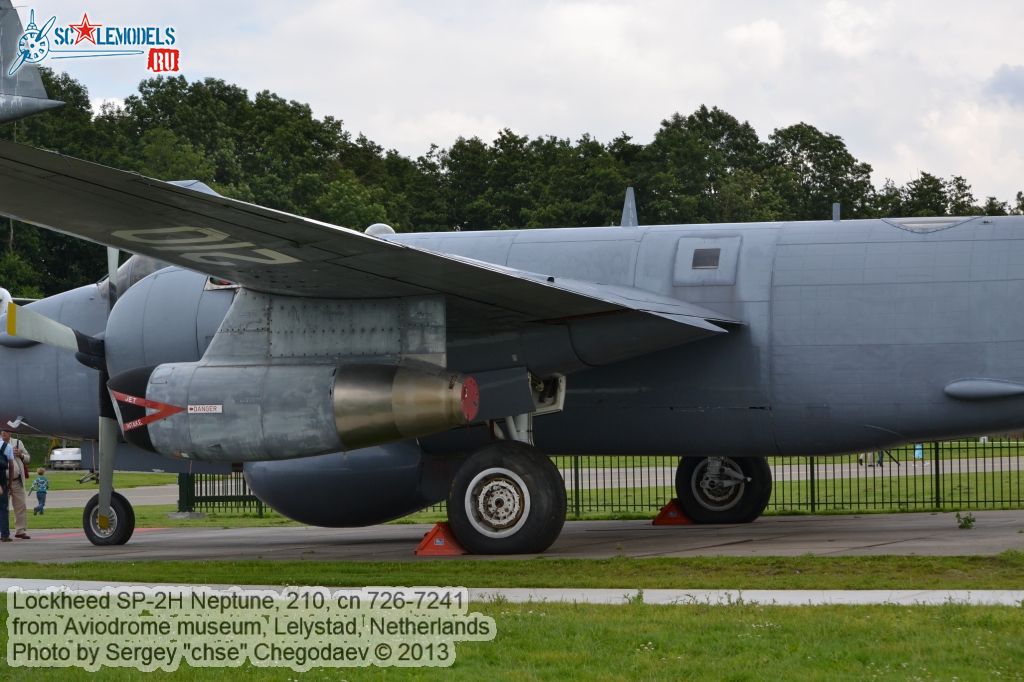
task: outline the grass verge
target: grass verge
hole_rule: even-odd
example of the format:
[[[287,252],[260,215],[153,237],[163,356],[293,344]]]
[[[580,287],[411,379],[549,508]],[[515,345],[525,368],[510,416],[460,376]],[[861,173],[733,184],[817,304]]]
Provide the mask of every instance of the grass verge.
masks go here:
[[[61,564],[18,562],[0,564],[0,572],[3,576],[59,580],[97,580],[219,584],[281,584],[331,586],[400,585],[457,585],[471,587],[523,587],[732,589],[1024,589],[1024,552],[1008,551],[995,556],[959,556],[767,557],[617,558],[597,560],[535,558],[527,560],[457,559],[402,562],[244,561],[201,561],[88,562]]]
[[[471,680],[553,680],[576,679],[798,680],[929,679],[1021,679],[1024,639],[1020,637],[1021,608],[948,606],[929,607],[864,606],[860,607],[656,606],[637,604],[614,606],[492,603],[472,607],[496,619],[497,635],[494,641],[458,644],[454,667],[435,669],[317,669],[300,674],[284,669],[239,668],[180,669],[168,677],[192,680],[220,680],[229,675],[256,680],[416,679]],[[0,663],[0,678],[8,680],[93,680],[96,676],[79,669],[9,668],[5,660]],[[137,680],[143,675],[132,669],[103,669],[102,680]],[[6,650],[7,629],[0,630],[0,649]]]

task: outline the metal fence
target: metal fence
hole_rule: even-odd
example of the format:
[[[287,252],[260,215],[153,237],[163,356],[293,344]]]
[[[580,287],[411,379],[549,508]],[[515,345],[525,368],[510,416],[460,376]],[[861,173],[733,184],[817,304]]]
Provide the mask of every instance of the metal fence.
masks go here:
[[[258,516],[263,517],[266,505],[250,491],[241,473],[223,474],[197,474],[179,473],[178,478],[179,495],[178,504],[178,512],[248,513],[256,512]]]
[[[773,492],[767,509],[769,513],[813,513],[831,511],[885,511],[935,509],[959,509],[1024,508],[1024,441],[983,439],[914,444],[879,452],[829,457],[770,457],[768,461],[773,473]],[[618,456],[554,456],[553,460],[566,481],[569,517],[634,514],[651,515],[675,495],[674,480],[678,456],[650,457]],[[201,511],[257,510],[262,516],[263,506],[248,490],[241,476],[196,475],[182,475],[180,508]],[[429,511],[444,512],[444,503],[430,507]]]

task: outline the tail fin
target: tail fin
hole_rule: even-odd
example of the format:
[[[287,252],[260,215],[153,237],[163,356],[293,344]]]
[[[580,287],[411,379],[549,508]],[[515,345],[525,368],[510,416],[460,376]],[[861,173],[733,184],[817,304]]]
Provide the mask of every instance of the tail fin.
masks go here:
[[[0,123],[11,121],[63,105],[60,101],[48,99],[36,64],[28,61],[28,54],[19,48],[19,41],[27,32],[34,35],[49,31],[51,23],[47,22],[41,30],[31,22],[28,31],[23,29],[20,19],[10,0],[0,0]]]

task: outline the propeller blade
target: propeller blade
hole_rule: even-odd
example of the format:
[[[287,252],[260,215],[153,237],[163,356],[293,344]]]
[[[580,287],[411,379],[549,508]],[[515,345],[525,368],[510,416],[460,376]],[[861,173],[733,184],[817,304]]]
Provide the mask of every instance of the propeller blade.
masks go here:
[[[26,50],[22,51],[18,58],[13,64],[10,69],[8,73],[8,77],[13,76],[16,71],[23,65],[29,56],[29,52]]]
[[[79,350],[78,340],[75,331],[71,328],[33,311],[28,308],[24,308],[12,302],[7,306],[7,335],[30,339],[44,344],[75,351]]]
[[[105,353],[103,340],[89,336],[27,308],[18,305],[12,302],[7,306],[7,335],[32,340],[43,344],[74,351],[78,359],[88,366],[103,370]]]
[[[53,26],[56,20],[56,16],[52,16],[46,23],[42,29],[38,32],[36,39],[38,41],[43,39]]]

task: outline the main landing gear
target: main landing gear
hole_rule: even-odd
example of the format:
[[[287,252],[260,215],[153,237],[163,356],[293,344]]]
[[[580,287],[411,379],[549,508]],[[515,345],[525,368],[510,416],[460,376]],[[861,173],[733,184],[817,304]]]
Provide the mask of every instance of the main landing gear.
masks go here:
[[[677,498],[684,513],[696,523],[715,524],[748,523],[758,518],[767,506],[772,491],[772,475],[766,460],[762,457],[735,458],[725,457],[684,457],[680,461],[676,474],[676,488]]]
[[[447,504],[450,527],[460,544],[471,553],[488,554],[515,554],[543,552],[556,540],[564,524],[566,513],[566,492],[562,476],[549,457],[528,443],[515,440],[499,440],[482,447],[467,458],[456,473],[451,486]],[[531,429],[521,421],[507,425],[510,436],[528,439]]]

